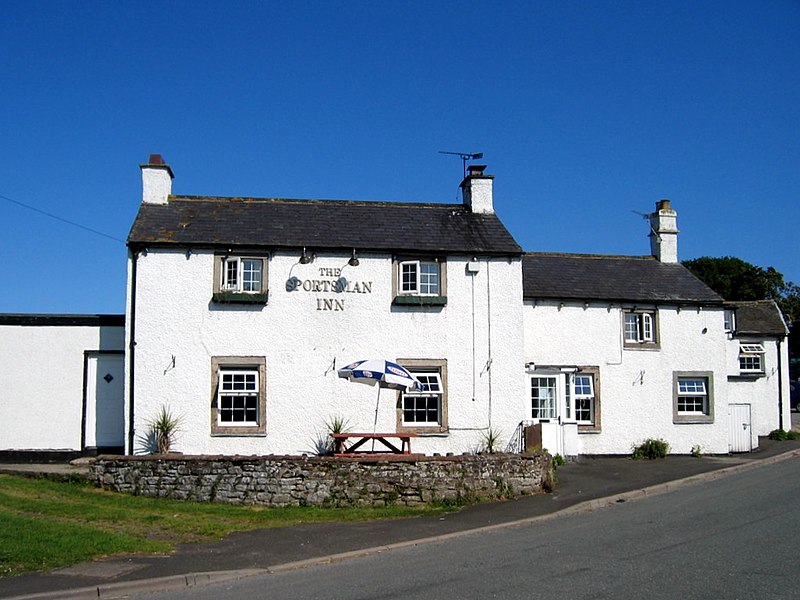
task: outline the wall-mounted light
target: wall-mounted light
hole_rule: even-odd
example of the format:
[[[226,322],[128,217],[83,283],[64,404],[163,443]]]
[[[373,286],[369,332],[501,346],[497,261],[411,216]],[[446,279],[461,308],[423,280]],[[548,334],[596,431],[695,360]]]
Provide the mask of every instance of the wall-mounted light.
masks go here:
[[[354,267],[359,266],[360,262],[358,258],[356,253],[356,249],[354,248],[352,252],[352,254],[349,260],[348,261],[348,265]]]
[[[316,253],[307,253],[306,247],[303,247],[301,255],[299,260],[300,264],[308,264],[314,261],[316,257]]]

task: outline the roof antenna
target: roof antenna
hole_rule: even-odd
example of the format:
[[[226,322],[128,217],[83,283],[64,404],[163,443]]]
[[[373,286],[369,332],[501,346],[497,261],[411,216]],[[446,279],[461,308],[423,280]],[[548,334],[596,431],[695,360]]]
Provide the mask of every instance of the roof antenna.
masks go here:
[[[653,215],[639,212],[635,210],[630,211],[640,216],[644,219],[648,221],[649,228],[658,241],[661,242],[661,237],[657,231],[653,228],[652,223],[649,218]]]
[[[466,162],[469,160],[473,160],[483,158],[483,153],[468,153],[458,152],[442,151],[438,152],[442,154],[454,155],[458,156],[462,159],[463,165],[463,169],[464,177],[466,177]]]

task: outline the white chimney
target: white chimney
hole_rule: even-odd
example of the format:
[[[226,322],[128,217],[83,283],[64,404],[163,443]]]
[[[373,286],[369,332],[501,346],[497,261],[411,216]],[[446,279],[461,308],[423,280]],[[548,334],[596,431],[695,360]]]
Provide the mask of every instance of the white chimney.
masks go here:
[[[677,237],[679,232],[677,225],[677,213],[671,207],[670,200],[665,199],[656,202],[656,211],[649,215],[650,229],[651,254],[663,263],[678,263]]]
[[[170,167],[164,161],[160,154],[151,154],[148,163],[140,165],[142,172],[142,182],[143,190],[142,203],[167,204],[169,195],[171,194],[172,180],[174,176]]]
[[[468,165],[468,173],[461,184],[464,205],[474,213],[493,214],[493,194],[492,189],[494,176],[483,174],[487,165]]]

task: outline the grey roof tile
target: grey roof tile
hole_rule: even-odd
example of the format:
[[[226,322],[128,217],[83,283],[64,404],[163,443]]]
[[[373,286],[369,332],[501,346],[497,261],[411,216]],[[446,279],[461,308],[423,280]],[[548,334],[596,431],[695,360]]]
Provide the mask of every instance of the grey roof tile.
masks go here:
[[[541,299],[692,304],[722,304],[722,298],[680,264],[663,263],[651,257],[540,253],[528,253],[523,258],[523,295],[526,300]]]
[[[734,301],[726,302],[726,307],[734,309],[736,314],[735,327],[737,335],[761,335],[782,337],[788,335],[788,328],[780,310],[773,300],[761,300],[757,301]]]
[[[457,253],[461,252],[506,255],[522,254],[522,250],[495,214],[474,214],[461,204],[426,204],[321,200],[301,200],[171,196],[167,205],[142,204],[129,234],[128,243],[134,245],[212,246],[289,248],[344,249]]]

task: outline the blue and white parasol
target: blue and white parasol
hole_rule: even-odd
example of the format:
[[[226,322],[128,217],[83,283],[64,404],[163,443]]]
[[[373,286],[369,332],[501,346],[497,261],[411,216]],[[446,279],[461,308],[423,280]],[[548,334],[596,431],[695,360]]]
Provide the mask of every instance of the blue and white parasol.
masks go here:
[[[401,389],[409,391],[424,391],[424,385],[403,367],[393,362],[382,359],[368,359],[355,362],[342,368],[337,371],[339,377],[348,379],[352,381],[373,385],[377,384],[380,388]]]
[[[368,359],[352,363],[342,368],[337,371],[338,376],[355,382],[378,386],[378,395],[376,401],[375,417],[373,427],[373,434],[376,430],[381,387],[398,390],[415,391],[424,391],[426,386],[399,364],[381,359]]]

